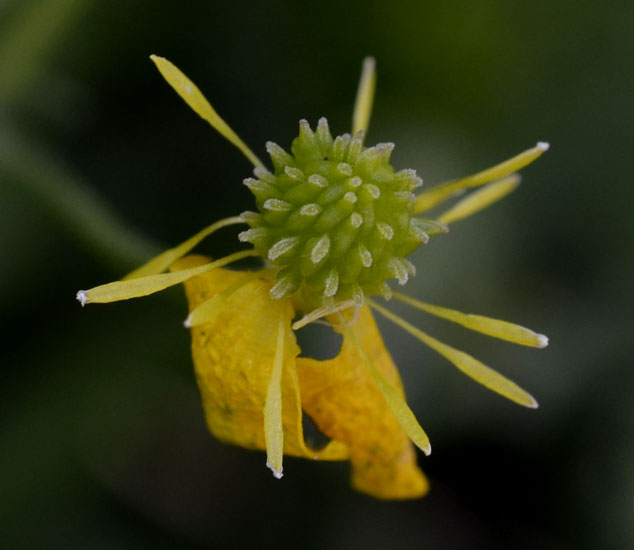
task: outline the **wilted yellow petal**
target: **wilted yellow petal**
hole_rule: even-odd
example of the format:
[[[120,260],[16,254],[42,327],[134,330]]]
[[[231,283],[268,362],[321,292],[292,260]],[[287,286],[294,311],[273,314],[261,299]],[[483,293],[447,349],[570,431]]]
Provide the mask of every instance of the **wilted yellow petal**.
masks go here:
[[[295,367],[295,357],[299,352],[290,324],[294,312],[288,299],[272,300],[268,294],[273,282],[269,271],[261,270],[258,277],[243,285],[228,297],[224,308],[211,322],[192,328],[192,353],[206,420],[211,432],[220,440],[247,448],[265,450],[264,412],[266,397],[278,347],[280,316],[284,316],[282,381],[281,388],[282,402],[283,446],[285,454],[327,460],[341,460],[349,457],[345,444],[333,441],[323,449],[315,451],[307,447],[303,437],[301,404],[298,379]],[[186,282],[185,287],[189,304],[191,310],[244,277],[246,273],[219,269],[201,275]],[[188,256],[176,262],[171,269],[190,269],[209,260],[200,256]]]
[[[335,327],[336,331],[344,334],[342,349],[335,359],[323,361],[298,357],[297,363],[304,409],[311,417],[322,432],[333,439],[348,444],[352,469],[352,482],[355,488],[379,498],[391,499],[420,497],[428,491],[428,483],[416,463],[416,456],[412,444],[391,410],[371,371],[360,356],[358,348],[341,327]],[[358,320],[349,328],[382,379],[402,399],[404,394],[398,372],[386,349],[371,312],[367,306],[359,309]],[[338,323],[338,315],[330,318],[334,323]]]
[[[369,125],[376,83],[376,78],[375,59],[372,57],[366,57],[363,63],[362,72],[357,93],[353,114],[353,135],[360,131],[367,132]]]
[[[221,267],[243,258],[258,255],[254,250],[248,250],[235,253],[210,263],[192,268],[168,273],[143,277],[121,281],[117,281],[96,287],[87,291],[78,291],[77,298],[83,306],[88,303],[105,303],[124,300],[149,295],[188,280],[199,275]]]
[[[536,146],[523,152],[518,155],[495,166],[470,176],[456,180],[440,184],[420,193],[417,198],[414,208],[415,213],[419,213],[427,211],[443,201],[451,197],[458,192],[467,188],[479,186],[497,179],[502,178],[512,173],[521,169],[535,160],[549,148],[548,143],[543,142],[539,142]]]
[[[150,56],[150,57],[166,80],[181,97],[199,116],[205,120],[223,136],[240,150],[252,163],[255,167],[264,167],[259,159],[218,114],[193,82],[174,65],[166,59],[155,55]]]
[[[370,305],[379,312],[451,362],[461,371],[486,387],[521,405],[535,409],[538,405],[535,399],[518,385],[466,353],[455,349],[435,339],[371,300]]]
[[[279,319],[274,361],[267,390],[264,409],[264,429],[267,458],[267,465],[272,471],[274,476],[279,479],[283,474],[283,456],[284,438],[282,418],[282,369],[284,357],[285,325],[286,318],[282,312]]]
[[[522,345],[543,348],[548,344],[548,338],[529,329],[513,323],[478,315],[464,313],[454,310],[426,303],[396,291],[393,291],[393,297],[423,311],[459,324],[469,329],[494,337]]]
[[[439,216],[438,215],[437,221],[447,224],[466,218],[480,211],[501,199],[516,189],[520,182],[520,177],[517,173],[497,181],[488,184],[481,189],[470,194],[461,200],[451,208]]]
[[[217,222],[207,227],[198,233],[177,246],[163,252],[149,261],[145,264],[131,272],[122,279],[125,280],[158,274],[168,269],[171,264],[189,252],[206,237],[218,230],[224,227],[235,224],[244,223],[243,219],[238,216],[224,219]]]

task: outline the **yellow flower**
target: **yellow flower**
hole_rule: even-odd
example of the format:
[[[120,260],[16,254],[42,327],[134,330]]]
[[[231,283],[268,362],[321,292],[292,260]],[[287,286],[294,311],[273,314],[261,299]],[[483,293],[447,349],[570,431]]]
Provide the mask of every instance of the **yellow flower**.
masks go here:
[[[518,325],[435,306],[391,290],[386,281],[394,277],[403,286],[416,270],[406,256],[434,235],[447,232],[448,225],[475,213],[515,190],[520,180],[515,172],[537,158],[549,147],[544,142],[490,169],[413,194],[422,182],[413,170],[394,171],[388,160],[393,144],[364,145],[375,88],[374,59],[365,59],[353,116],[353,133],[332,138],[326,119],[320,119],[315,131],[303,120],[290,154],[272,142],[266,144],[274,169],[270,171],[219,116],[195,85],[168,60],[151,56],[163,76],[191,108],[244,153],[253,164],[255,177],[243,181],[254,194],[258,211],[218,221],[176,247],[166,251],[121,280],[77,293],[80,304],[117,301],[147,295],[184,282],[190,309],[184,326],[191,328],[193,359],[208,427],[219,440],[248,448],[266,450],[268,467],[281,478],[283,454],[322,460],[351,460],[353,487],[376,497],[390,499],[420,497],[428,491],[428,483],[418,467],[412,442],[428,455],[431,451],[429,440],[406,403],[400,377],[377,328],[371,309],[390,319],[484,386],[522,405],[534,408],[538,405],[530,394],[480,361],[433,338],[370,298],[373,294],[396,299],[428,313],[485,334],[527,346],[545,347],[548,338]],[[323,361],[302,357],[293,331],[322,318],[344,339],[337,357]],[[242,223],[251,226],[239,236],[254,247],[214,261],[201,256],[187,255],[200,241],[222,227]],[[306,413],[331,441],[323,448],[312,449],[303,438],[302,415]],[[468,189],[480,187],[433,220],[416,216]],[[264,259],[264,268],[248,271],[227,270],[223,267],[251,255]]]

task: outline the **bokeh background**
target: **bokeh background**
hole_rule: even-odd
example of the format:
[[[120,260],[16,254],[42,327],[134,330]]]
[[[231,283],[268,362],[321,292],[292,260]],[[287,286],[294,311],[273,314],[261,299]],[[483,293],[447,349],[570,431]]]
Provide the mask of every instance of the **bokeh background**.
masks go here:
[[[230,1],[8,0],[0,1],[0,284],[2,393],[0,427],[0,547],[5,548],[169,548],[438,549],[577,548],[626,549],[634,547],[634,375],[632,349],[634,194],[632,190],[634,6],[630,0],[587,1],[363,2]],[[428,184],[478,171],[546,139],[552,149],[524,172],[519,191],[415,253],[419,273],[407,290],[431,302],[519,322],[551,336],[546,350],[520,348],[473,334],[410,310],[394,308],[436,336],[468,351],[515,379],[539,399],[539,410],[521,409],[475,384],[434,353],[389,324],[383,333],[403,376],[411,406],[433,440],[432,457],[418,457],[433,486],[427,498],[410,502],[378,502],[349,489],[347,464],[286,460],[284,480],[276,481],[264,466],[264,454],[221,445],[206,432],[192,370],[181,288],[142,300],[80,309],[74,292],[117,278],[164,246],[179,242],[212,221],[251,208],[250,193],[240,184],[251,168],[240,153],[196,117],[161,79],[148,57],[152,52],[169,58],[190,75],[234,129],[262,156],[266,139],[289,145],[300,118],[328,117],[334,132],[347,132],[362,58],[370,53],[377,58],[379,78],[369,142],[395,141],[394,165],[416,168]],[[235,230],[226,229],[199,247],[216,256],[236,250]]]

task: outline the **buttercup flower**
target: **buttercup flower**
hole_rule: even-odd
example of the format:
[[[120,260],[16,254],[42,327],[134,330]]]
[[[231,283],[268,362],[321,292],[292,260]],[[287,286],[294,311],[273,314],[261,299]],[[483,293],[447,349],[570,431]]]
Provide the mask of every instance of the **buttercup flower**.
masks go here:
[[[513,382],[467,354],[442,343],[388,310],[373,297],[394,298],[415,308],[485,334],[526,346],[545,347],[548,338],[515,324],[432,305],[390,289],[389,279],[404,286],[416,268],[406,257],[433,236],[446,233],[450,224],[473,214],[512,192],[520,181],[515,172],[539,157],[549,146],[544,142],[490,169],[413,194],[423,183],[414,170],[395,171],[389,160],[394,144],[365,145],[375,85],[374,59],[365,59],[354,110],[352,133],[333,138],[325,118],[319,120],[314,130],[303,119],[289,153],[273,142],[265,144],[273,166],[270,171],[213,109],[195,85],[168,60],[151,56],[162,75],[191,108],[245,154],[254,166],[254,177],[243,180],[254,195],[257,211],[218,221],[176,247],[166,251],[120,280],[76,294],[81,304],[111,302],[147,295],[184,282],[190,311],[184,325],[191,329],[193,359],[208,427],[219,440],[252,449],[266,450],[268,467],[281,478],[283,454],[322,460],[351,460],[353,487],[379,498],[412,498],[424,495],[429,485],[418,467],[412,442],[426,454],[431,453],[430,441],[406,403],[400,378],[373,319],[372,309],[391,320],[484,386],[526,407],[537,408],[536,400]],[[325,322],[344,337],[337,357],[325,361],[302,357],[293,332],[311,322]],[[238,237],[253,247],[213,261],[201,256],[187,255],[200,241],[222,227],[234,224],[249,225]],[[322,448],[312,448],[303,438],[302,415],[306,413],[331,441]],[[471,188],[478,188],[436,218],[418,216]],[[228,270],[225,266],[251,255],[263,259],[263,267],[255,270]]]

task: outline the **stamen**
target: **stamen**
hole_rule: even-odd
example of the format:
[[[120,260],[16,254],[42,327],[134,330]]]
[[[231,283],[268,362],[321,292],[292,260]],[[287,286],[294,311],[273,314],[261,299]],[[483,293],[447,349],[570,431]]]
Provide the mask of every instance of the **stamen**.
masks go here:
[[[375,59],[367,56],[364,60],[353,113],[353,134],[357,134],[360,130],[367,132],[369,124],[371,113],[376,82]]]
[[[523,152],[518,155],[484,171],[453,181],[443,183],[419,194],[414,209],[415,213],[420,213],[428,210],[451,197],[457,192],[467,188],[479,186],[497,179],[507,176],[512,173],[521,169],[535,160],[545,152],[549,147],[547,143],[543,142],[539,142],[536,146]]]
[[[247,250],[234,253],[211,263],[184,270],[114,282],[96,287],[87,291],[79,291],[76,298],[83,303],[105,303],[119,301],[149,295],[192,278],[199,275],[241,259],[252,256],[259,256],[255,250]]]
[[[325,282],[324,297],[330,297],[334,296],[337,292],[339,284],[339,275],[337,270],[333,268],[326,279]]]
[[[519,185],[521,178],[517,173],[484,186],[483,188],[470,194],[438,217],[437,220],[443,223],[448,224],[468,217],[480,211],[501,199],[516,189]]]
[[[431,452],[431,446],[428,437],[418,422],[413,413],[405,401],[392,386],[388,383],[374,366],[358,342],[353,332],[346,324],[342,323],[345,334],[351,340],[378,386],[385,400],[399,424],[414,444],[418,447],[428,456]],[[343,316],[340,314],[341,321],[344,322]]]
[[[294,237],[290,237],[284,238],[272,245],[268,251],[267,255],[268,259],[272,262],[276,260],[280,257],[294,250],[300,242],[300,237],[296,236]]]
[[[379,231],[384,238],[389,241],[392,240],[392,239],[394,235],[394,231],[392,227],[388,224],[384,222],[378,221],[376,225]]]
[[[280,479],[283,475],[283,456],[284,440],[282,414],[282,376],[284,356],[284,347],[285,332],[284,328],[285,316],[283,311],[279,319],[277,335],[276,349],[271,373],[266,394],[264,410],[264,430],[267,458],[267,467],[272,470],[274,477]]]
[[[126,275],[122,280],[128,280],[161,273],[167,269],[170,265],[193,249],[202,240],[216,231],[224,227],[235,224],[245,223],[242,217],[232,217],[221,220],[209,226],[179,245],[163,252],[149,261],[145,264]]]
[[[529,329],[519,325],[501,320],[473,314],[467,314],[454,310],[426,303],[401,293],[394,291],[393,296],[399,300],[425,312],[461,325],[469,329],[500,339],[526,346],[542,348],[548,345],[548,338],[544,335],[536,333]]]
[[[371,267],[373,262],[373,258],[371,253],[361,242],[358,247],[359,254],[362,263],[365,268]]]
[[[320,263],[326,256],[330,250],[330,239],[328,234],[324,234],[315,244],[312,248],[310,255],[311,262],[314,264]]]
[[[242,287],[254,279],[260,277],[262,273],[261,271],[252,273],[240,279],[221,292],[215,295],[198,305],[188,316],[184,322],[184,327],[189,328],[203,324],[209,323],[215,319],[218,314],[222,312],[229,298]]]
[[[292,206],[291,204],[283,200],[275,198],[271,198],[264,201],[263,208],[266,210],[274,212],[285,212],[291,210]]]
[[[359,213],[355,212],[350,215],[349,221],[350,219],[350,224],[355,228],[359,228],[362,224],[363,222],[363,218]]]
[[[255,167],[263,167],[262,162],[258,158],[217,113],[193,82],[168,60],[152,54],[150,57],[164,78],[180,96],[199,116],[205,120],[224,137],[240,150]]]
[[[531,408],[537,408],[538,404],[532,396],[512,381],[497,372],[466,353],[455,349],[435,339],[388,310],[371,300],[367,300],[370,306],[425,344],[444,357],[465,374],[491,390],[521,405]]]
[[[292,324],[292,330],[298,330],[310,323],[327,316],[341,311],[355,305],[354,300],[346,300],[346,301],[335,304],[326,305],[316,309],[305,315],[299,320]]]

